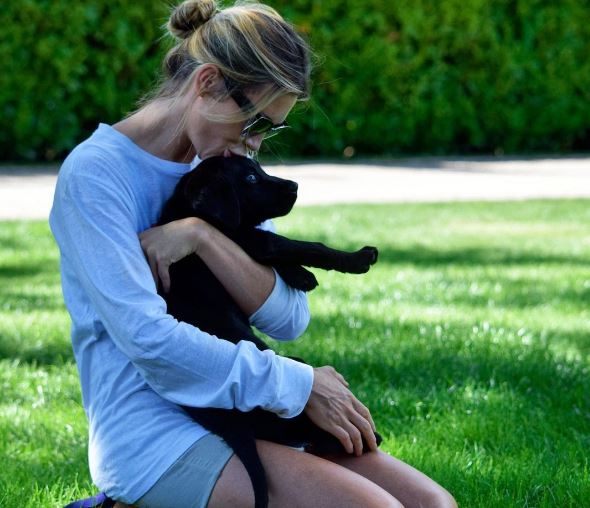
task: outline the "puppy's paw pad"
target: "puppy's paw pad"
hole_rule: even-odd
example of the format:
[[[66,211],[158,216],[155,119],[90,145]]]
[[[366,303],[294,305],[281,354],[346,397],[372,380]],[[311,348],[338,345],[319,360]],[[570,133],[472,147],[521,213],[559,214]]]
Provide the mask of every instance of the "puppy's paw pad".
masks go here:
[[[378,258],[378,249],[375,247],[370,246],[366,246],[361,249],[360,250],[359,252],[363,253],[367,262],[371,265],[376,263]]]
[[[365,273],[369,270],[371,265],[377,261],[378,252],[376,248],[367,246],[352,254],[352,261],[349,272],[354,273]]]

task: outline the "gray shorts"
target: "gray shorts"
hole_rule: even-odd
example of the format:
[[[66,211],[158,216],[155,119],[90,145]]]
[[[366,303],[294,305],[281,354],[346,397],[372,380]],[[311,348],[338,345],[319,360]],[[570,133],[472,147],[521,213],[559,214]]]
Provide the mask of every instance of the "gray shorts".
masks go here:
[[[222,438],[214,434],[208,434],[199,440],[193,445],[169,468],[149,491],[133,505],[139,508],[206,508],[213,489],[223,469],[233,454],[233,451]]]

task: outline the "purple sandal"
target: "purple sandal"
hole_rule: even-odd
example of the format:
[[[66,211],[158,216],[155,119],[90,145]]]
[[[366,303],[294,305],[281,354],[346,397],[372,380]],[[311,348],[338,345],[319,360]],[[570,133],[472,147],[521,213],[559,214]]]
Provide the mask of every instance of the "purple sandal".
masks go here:
[[[111,508],[115,506],[115,501],[109,498],[105,493],[101,492],[95,496],[80,500],[75,501],[71,503],[63,508]]]

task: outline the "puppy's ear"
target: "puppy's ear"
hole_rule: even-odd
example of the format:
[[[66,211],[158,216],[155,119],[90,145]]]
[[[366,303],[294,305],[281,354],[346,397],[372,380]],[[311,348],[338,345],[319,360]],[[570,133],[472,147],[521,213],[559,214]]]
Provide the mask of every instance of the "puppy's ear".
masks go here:
[[[185,199],[194,215],[202,218],[221,230],[236,230],[240,224],[240,202],[236,191],[230,181],[219,172],[214,173],[204,172],[200,175],[198,169],[185,187]]]

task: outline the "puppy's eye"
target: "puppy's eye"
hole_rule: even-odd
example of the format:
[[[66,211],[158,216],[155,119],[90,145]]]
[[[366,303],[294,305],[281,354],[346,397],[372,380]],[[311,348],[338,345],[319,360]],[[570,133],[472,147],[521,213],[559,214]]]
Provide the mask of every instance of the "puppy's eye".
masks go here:
[[[258,182],[258,177],[254,174],[248,174],[246,177],[246,181],[249,183],[253,184]]]

